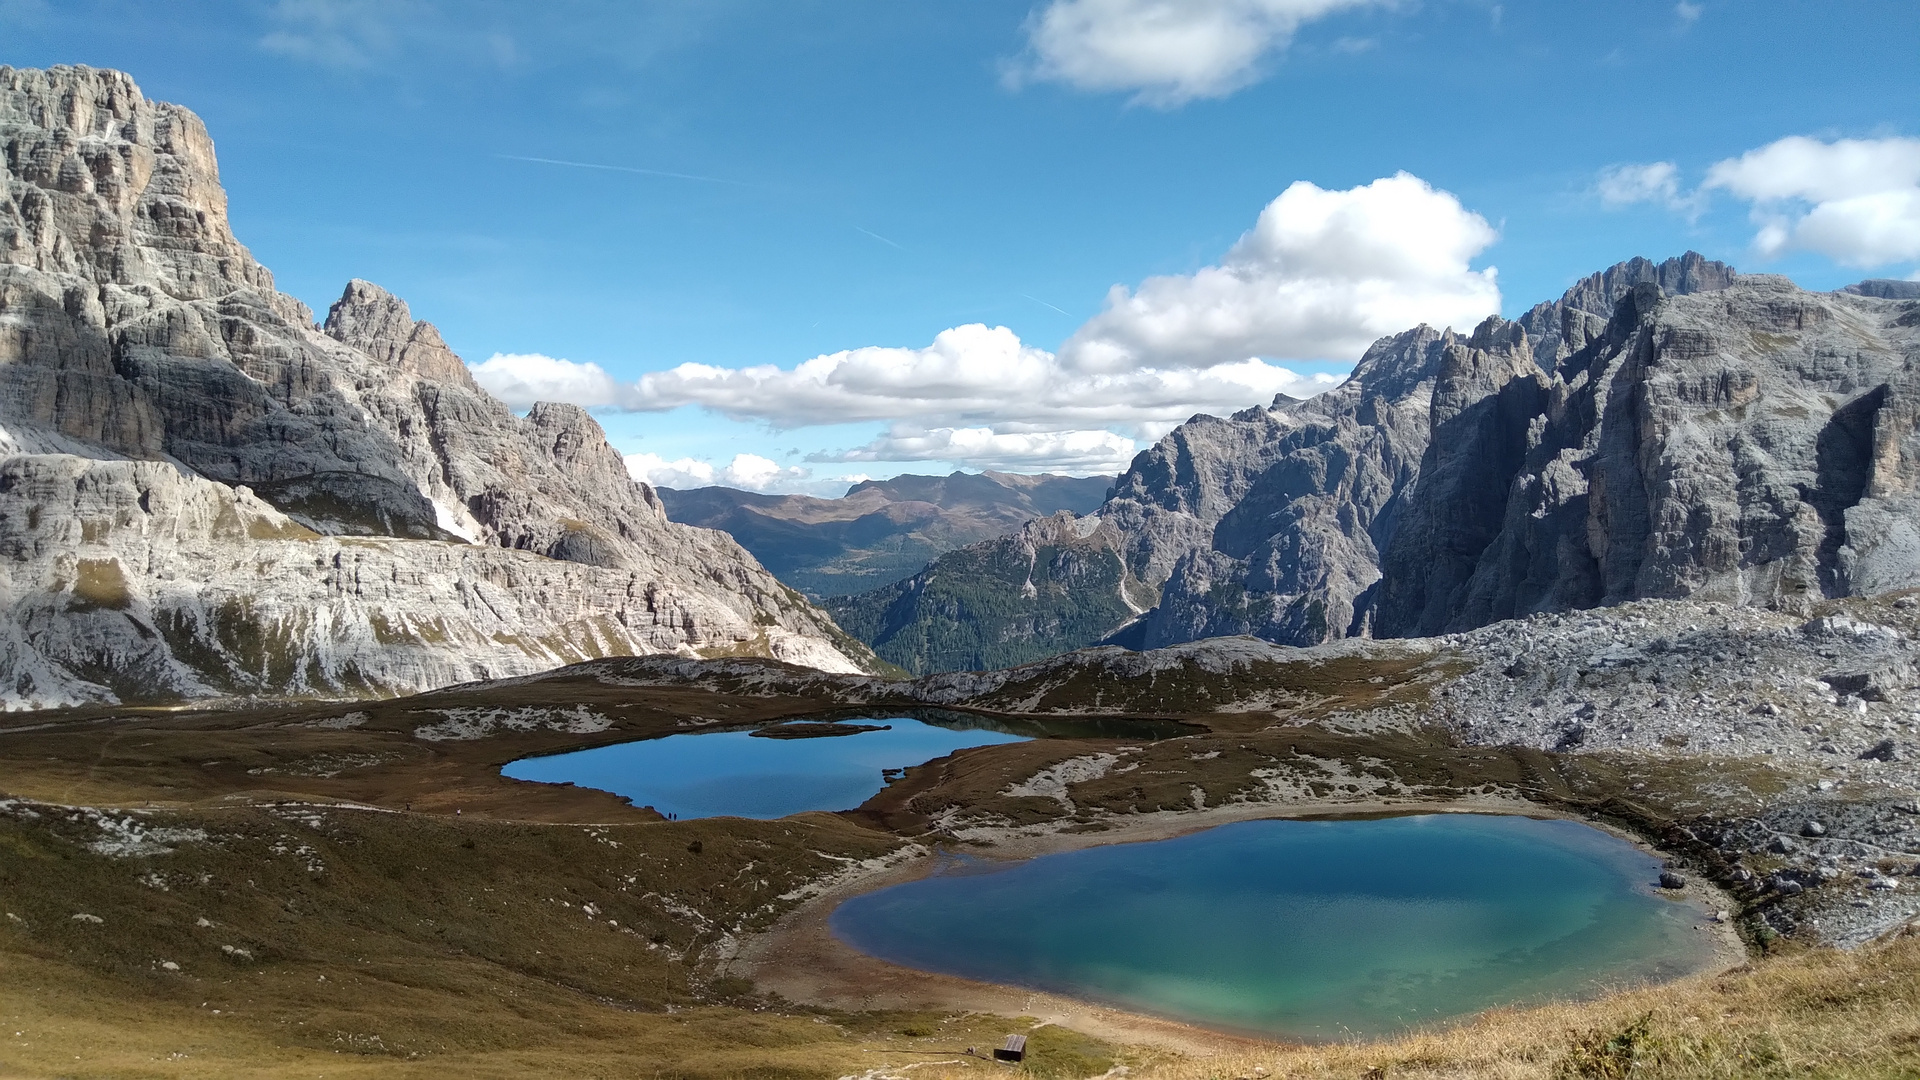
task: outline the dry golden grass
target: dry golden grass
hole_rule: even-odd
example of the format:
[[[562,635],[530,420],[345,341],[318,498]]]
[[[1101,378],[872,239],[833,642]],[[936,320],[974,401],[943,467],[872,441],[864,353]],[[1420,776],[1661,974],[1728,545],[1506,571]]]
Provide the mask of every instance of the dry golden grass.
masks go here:
[[[628,1010],[595,998],[539,988],[517,1013],[502,1009],[491,993],[407,995],[388,985],[364,984],[363,1014],[423,1009],[439,1016],[440,1045],[404,1052],[363,1028],[380,1020],[364,1014],[361,1026],[312,1034],[264,1014],[252,1000],[221,1010],[133,992],[122,984],[56,961],[0,951],[0,1078],[167,1078],[171,1080],[260,1080],[283,1077],[412,1080],[456,1076],[471,1080],[521,1080],[528,1077],[631,1078],[638,1080],[823,1080],[920,1064],[965,1060],[955,1048],[997,1045],[1007,1031],[1025,1030],[1031,1022],[979,1015],[787,1013],[715,1006],[660,1012]],[[1033,1032],[1034,1063],[1022,1073],[1037,1080],[1060,1080],[1101,1074],[1115,1062],[1110,1048],[1071,1031],[1045,1027]],[[977,1059],[958,1066],[960,1076],[1007,1075],[1004,1070]],[[463,1009],[470,1014],[457,1034],[448,1020]]]
[[[965,1043],[986,1047],[1026,1023],[985,1017],[891,1014],[811,1015],[708,1007],[672,1014],[628,1012],[580,997],[571,1023],[549,1014],[546,1034],[405,1057],[371,1046],[295,1041],[257,1021],[136,995],[64,964],[15,954],[0,959],[0,1077],[417,1078],[457,1075],[479,1079],[531,1076],[778,1080],[852,1075],[907,1080],[955,1080],[999,1076],[1054,1080],[1101,1075],[1117,1062],[1128,1063],[1130,1080],[1320,1080],[1326,1078],[1577,1080],[1810,1077],[1856,1080],[1920,1076],[1920,938],[1912,937],[1848,954],[1822,950],[1772,958],[1733,972],[1613,995],[1597,1001],[1493,1012],[1465,1025],[1376,1043],[1269,1049],[1202,1059],[1179,1059],[1157,1051],[1119,1052],[1057,1028],[1033,1029],[1035,1060],[1016,1071],[950,1052]]]
[[[1613,995],[1595,1002],[1493,1013],[1465,1026],[1371,1046],[1338,1046],[1172,1068],[1154,1074],[1167,1080],[1247,1075],[1262,1067],[1279,1078],[1375,1075],[1411,1078],[1580,1078],[1885,1077],[1920,1076],[1920,939],[1910,938],[1853,953],[1820,950],[1776,958],[1730,973]]]

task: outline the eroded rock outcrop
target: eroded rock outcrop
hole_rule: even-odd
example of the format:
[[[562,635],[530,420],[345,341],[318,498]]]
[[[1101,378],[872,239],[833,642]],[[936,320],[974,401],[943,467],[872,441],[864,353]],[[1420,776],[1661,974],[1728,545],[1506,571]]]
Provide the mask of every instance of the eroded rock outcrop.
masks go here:
[[[1837,293],[1809,293],[1778,276],[1748,275],[1714,292],[1671,297],[1645,281],[1620,301],[1604,333],[1535,379],[1540,405],[1497,468],[1479,464],[1486,481],[1504,488],[1500,526],[1485,542],[1459,531],[1446,536],[1470,574],[1425,609],[1381,605],[1375,632],[1400,635],[1476,626],[1515,615],[1589,607],[1640,598],[1691,598],[1803,612],[1824,598],[1877,593],[1920,583],[1913,536],[1915,424],[1910,402],[1920,350],[1920,304]],[[1414,502],[1460,503],[1425,478],[1474,448],[1467,431],[1442,440],[1437,426]],[[1407,535],[1388,556],[1388,580],[1434,564],[1435,548]]]
[[[1259,503],[1250,494],[1275,485],[1279,465],[1255,458],[1249,493],[1169,575],[1150,644],[1237,630],[1294,645],[1345,635],[1418,636],[1461,630],[1535,612],[1572,610],[1642,598],[1694,598],[1801,612],[1823,598],[1877,593],[1920,583],[1914,396],[1920,325],[1915,303],[1864,290],[1812,294],[1775,275],[1741,275],[1692,255],[1657,265],[1638,259],[1591,278],[1515,323],[1491,318],[1466,339],[1441,334],[1421,356],[1418,389],[1394,399],[1369,388],[1382,342],[1346,385],[1306,408],[1353,417],[1355,397],[1375,409],[1314,454],[1282,499]],[[1393,465],[1394,484],[1350,487],[1342,470],[1351,461]],[[1247,559],[1239,524],[1254,522],[1252,551],[1288,551],[1287,559]],[[1298,415],[1302,408],[1283,401],[1268,413]]]
[[[0,141],[7,165],[0,191],[0,512],[8,552],[0,571],[0,701],[16,706],[239,693],[392,693],[535,670],[582,656],[658,652],[769,655],[834,670],[858,670],[871,656],[723,534],[669,524],[652,490],[632,481],[596,423],[575,406],[542,404],[520,418],[479,388],[433,327],[374,284],[353,281],[320,327],[231,234],[209,134],[186,108],[147,100],[126,74],[80,67],[0,71]]]
[[[1897,282],[1869,282],[1834,293],[1810,293],[1775,275],[1744,275],[1692,253],[1659,264],[1637,258],[1590,277],[1512,322],[1492,317],[1467,335],[1421,327],[1376,342],[1343,386],[1306,402],[1285,399],[1226,418],[1198,416],[1137,457],[1097,516],[1115,531],[1129,574],[1160,594],[1156,607],[1110,640],[1151,648],[1230,633],[1307,646],[1346,636],[1413,637],[1465,630],[1502,619],[1652,598],[1691,598],[1801,612],[1820,600],[1920,585],[1920,304]],[[914,633],[937,639],[948,616],[931,607]]]

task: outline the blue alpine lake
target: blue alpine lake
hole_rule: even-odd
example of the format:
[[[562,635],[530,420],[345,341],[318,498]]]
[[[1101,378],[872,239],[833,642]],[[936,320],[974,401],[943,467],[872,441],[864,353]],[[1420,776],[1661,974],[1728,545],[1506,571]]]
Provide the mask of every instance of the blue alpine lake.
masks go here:
[[[1043,737],[1157,739],[1192,733],[1192,729],[1173,722],[1096,720],[998,722],[964,714],[939,713],[920,719],[904,717],[864,718],[839,723],[885,729],[825,737],[769,738],[765,734],[807,726],[809,722],[763,727],[759,737],[748,731],[693,732],[514,761],[501,770],[508,778],[538,782],[567,783],[609,791],[682,818],[725,816],[770,819],[810,810],[836,811],[855,808],[885,787],[888,774],[962,749]]]
[[[883,770],[905,768],[968,747],[1022,741],[1026,736],[985,728],[948,728],[904,717],[858,721],[887,728],[840,736],[789,739],[757,737],[746,731],[690,733],[525,759],[508,764],[501,772],[509,778],[552,783],[569,782],[616,793],[682,818],[725,816],[770,819],[810,810],[842,810],[856,807],[886,786]]]
[[[850,898],[829,916],[836,936],[863,952],[903,966],[1052,992],[1227,1030],[1307,1041],[1377,1035],[1510,1004],[1576,996],[1697,971],[1711,959],[1714,947],[1695,906],[1655,895],[1660,863],[1625,841],[1576,822],[1489,815],[1444,814],[1351,820],[1264,820],[1230,824],[1172,839],[1094,847],[1009,863],[950,858],[928,877]]]

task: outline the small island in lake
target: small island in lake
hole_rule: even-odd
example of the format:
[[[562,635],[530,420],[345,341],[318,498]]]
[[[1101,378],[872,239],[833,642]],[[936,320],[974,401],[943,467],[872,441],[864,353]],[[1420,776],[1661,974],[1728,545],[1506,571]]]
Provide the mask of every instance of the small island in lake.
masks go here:
[[[891,730],[891,725],[879,725],[825,722],[794,722],[755,730],[750,733],[753,737],[781,739],[801,739],[857,735],[865,732]]]

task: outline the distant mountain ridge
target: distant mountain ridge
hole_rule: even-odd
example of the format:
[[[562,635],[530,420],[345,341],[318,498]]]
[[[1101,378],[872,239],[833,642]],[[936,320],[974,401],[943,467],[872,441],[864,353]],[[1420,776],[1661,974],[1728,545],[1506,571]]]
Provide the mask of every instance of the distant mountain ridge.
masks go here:
[[[872,645],[878,655],[916,675],[949,670],[988,670],[1012,666],[1055,655],[1061,641],[1096,641],[1143,613],[1153,602],[1155,592],[1129,571],[1122,556],[1124,537],[1100,517],[1061,513],[1032,521],[1014,533],[947,553],[907,580],[854,596],[827,597],[822,603],[844,629]]]
[[[816,600],[867,591],[911,576],[948,551],[1015,532],[1027,522],[1063,511],[1082,515],[1099,507],[1114,479],[1109,476],[1075,477],[1048,474],[1026,475],[988,471],[941,476],[905,475],[853,484],[841,499],[794,495],[768,495],[719,486],[684,490],[656,489],[671,521],[728,532],[781,580]]]
[[[1196,417],[1138,456],[1096,514],[1123,572],[1112,587],[1155,595],[1151,610],[1098,629],[1043,590],[996,610],[996,633],[1038,657],[1107,640],[1147,648],[1236,633],[1303,647],[1347,636],[1404,637],[1455,632],[1534,612],[1580,609],[1640,598],[1689,598],[1801,611],[1825,597],[1873,594],[1920,583],[1920,304],[1902,282],[1870,281],[1833,293],[1811,293],[1776,275],[1745,275],[1693,253],[1657,264],[1637,258],[1591,276],[1513,322],[1491,317],[1467,335],[1421,327],[1377,341],[1342,386],[1305,402],[1288,398],[1226,418]],[[984,647],[959,625],[968,609],[934,592],[881,591],[833,602],[835,614],[892,661],[925,672],[972,666]],[[966,574],[970,592],[1006,597],[1020,592],[1019,568],[982,545],[942,557],[921,576],[931,582]]]

